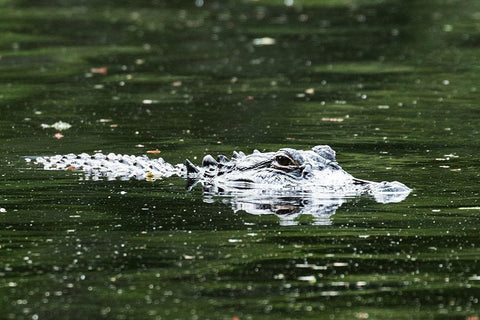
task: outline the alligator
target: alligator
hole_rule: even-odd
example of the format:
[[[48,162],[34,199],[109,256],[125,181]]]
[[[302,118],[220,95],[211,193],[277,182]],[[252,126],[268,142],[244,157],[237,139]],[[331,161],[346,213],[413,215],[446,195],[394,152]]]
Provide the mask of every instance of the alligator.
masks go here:
[[[172,165],[161,158],[151,159],[145,155],[141,156],[124,155],[111,153],[107,154],[98,153],[91,155],[85,153],[28,158],[26,159],[41,165],[47,170],[69,170],[83,172],[86,179],[154,180],[177,176],[186,179],[188,191],[200,182],[204,195],[208,197],[217,195],[226,196],[232,204],[234,211],[247,208],[252,211],[273,213],[289,212],[288,208],[295,208],[291,213],[316,212],[321,216],[328,212],[334,212],[347,198],[365,195],[372,196],[379,203],[399,202],[405,199],[412,190],[398,181],[388,182],[375,182],[356,178],[343,170],[336,160],[336,152],[327,145],[319,145],[307,150],[298,150],[291,148],[283,148],[275,152],[261,152],[256,150],[250,155],[234,151],[231,159],[221,154],[216,159],[209,155],[204,156],[201,166],[197,166],[187,159],[184,164]],[[307,204],[302,200],[309,199]]]

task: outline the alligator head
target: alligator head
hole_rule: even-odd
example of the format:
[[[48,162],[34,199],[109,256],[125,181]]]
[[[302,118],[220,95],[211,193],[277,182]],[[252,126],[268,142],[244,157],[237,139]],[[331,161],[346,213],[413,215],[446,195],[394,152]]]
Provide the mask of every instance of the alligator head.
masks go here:
[[[242,152],[234,152],[231,160],[221,154],[216,160],[210,155],[205,156],[202,163],[202,167],[197,167],[187,160],[186,165],[188,176],[192,178],[213,179],[217,182],[230,183],[243,183],[277,185],[294,185],[299,183],[314,182],[317,184],[330,185],[351,176],[341,169],[335,159],[335,152],[328,146],[317,146],[307,151],[288,148],[283,148],[276,152],[270,152],[262,153],[256,150],[250,155],[246,155]],[[332,173],[337,176],[331,177]]]
[[[385,191],[389,194],[408,194],[411,190],[399,182],[385,182],[379,183],[355,178],[340,167],[335,158],[335,151],[326,145],[314,146],[311,150],[299,150],[288,148],[281,149],[276,152],[267,152],[263,153],[256,150],[250,155],[235,151],[231,160],[220,154],[216,161],[210,154],[204,157],[201,168],[196,166],[188,160],[185,164],[186,172],[190,187],[200,181],[204,188],[204,192],[214,194],[220,192],[228,192],[233,189],[244,188],[267,189],[282,189],[314,192],[340,192],[344,195],[356,195],[364,193],[381,193]],[[384,202],[391,202],[394,197]]]

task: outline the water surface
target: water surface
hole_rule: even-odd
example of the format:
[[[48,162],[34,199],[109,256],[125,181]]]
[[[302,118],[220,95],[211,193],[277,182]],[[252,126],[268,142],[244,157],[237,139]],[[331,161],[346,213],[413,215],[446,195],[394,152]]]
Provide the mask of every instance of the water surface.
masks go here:
[[[479,116],[478,109],[480,4],[473,0],[397,1],[366,0],[318,1],[68,1],[0,0],[0,283],[2,319],[279,319],[476,319],[480,316],[479,209]],[[348,199],[321,223],[307,213],[286,222],[274,214],[254,215],[234,208],[227,197],[205,197],[200,187],[186,193],[184,180],[177,178],[155,181],[88,181],[76,172],[43,171],[25,163],[24,156],[103,151],[141,155],[158,148],[167,162],[180,163],[186,158],[198,163],[205,154],[278,150],[283,147],[308,149],[317,144],[327,144],[336,150],[339,163],[355,177],[377,181],[398,180],[414,189],[403,203],[380,204],[369,198]],[[41,125],[66,121],[73,126],[64,132]]]

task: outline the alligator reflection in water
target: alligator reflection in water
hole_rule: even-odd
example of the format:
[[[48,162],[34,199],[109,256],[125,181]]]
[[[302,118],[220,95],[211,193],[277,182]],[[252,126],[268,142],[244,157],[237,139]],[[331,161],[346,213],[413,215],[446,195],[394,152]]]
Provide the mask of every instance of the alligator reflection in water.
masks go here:
[[[300,150],[284,148],[276,152],[260,152],[256,150],[251,155],[246,155],[242,152],[234,152],[231,160],[221,154],[215,159],[209,155],[205,156],[200,167],[186,160],[184,164],[172,165],[161,159],[150,159],[145,156],[138,156],[110,154],[78,155],[74,154],[35,158],[35,163],[42,164],[45,170],[79,170],[84,172],[88,179],[147,179],[164,178],[176,175],[187,180],[187,190],[199,183],[203,188],[207,200],[213,195],[224,196],[223,201],[230,203],[235,211],[243,210],[253,214],[275,213],[286,221],[305,213],[312,215],[319,223],[330,216],[349,198],[361,196],[372,196],[379,203],[399,202],[407,197],[411,189],[399,182],[376,182],[355,178],[340,167],[335,158],[335,151],[326,145],[318,145],[309,150]]]
[[[311,217],[313,225],[331,225],[331,216],[345,203],[358,198],[358,196],[351,194],[340,194],[331,190],[318,190],[314,192],[307,192],[283,191],[269,192],[265,190],[260,191],[257,189],[239,189],[235,190],[215,192],[204,188],[204,202],[211,203],[218,201],[225,204],[230,205],[235,213],[241,211],[255,215],[267,215],[272,214],[277,216],[280,221],[280,225],[287,226],[299,224],[298,219],[301,215],[307,215]],[[366,196],[371,197],[378,203],[391,203],[403,201],[409,194],[409,192],[397,192],[391,193],[384,192]]]

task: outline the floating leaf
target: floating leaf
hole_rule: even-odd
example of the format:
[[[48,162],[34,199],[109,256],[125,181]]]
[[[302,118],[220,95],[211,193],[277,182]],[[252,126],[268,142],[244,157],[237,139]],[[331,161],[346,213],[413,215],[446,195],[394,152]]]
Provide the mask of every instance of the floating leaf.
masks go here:
[[[107,73],[107,67],[105,66],[101,66],[103,67],[91,68],[90,71],[91,73],[96,74],[106,75]]]

